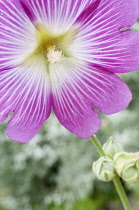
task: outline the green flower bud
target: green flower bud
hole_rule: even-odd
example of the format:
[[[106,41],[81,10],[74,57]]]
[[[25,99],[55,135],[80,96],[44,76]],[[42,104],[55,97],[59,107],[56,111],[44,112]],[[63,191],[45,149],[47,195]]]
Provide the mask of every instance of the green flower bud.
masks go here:
[[[100,158],[95,162],[93,164],[92,169],[95,174],[99,180],[107,182],[111,181],[115,178],[116,174],[115,176],[115,170],[113,165],[113,161],[110,158],[106,157],[102,157]]]
[[[118,153],[123,151],[123,149],[121,145],[119,143],[115,142],[113,137],[111,136],[108,140],[103,146],[103,149],[105,153],[109,158],[113,159],[114,155]]]
[[[139,174],[139,152],[135,154],[137,155],[136,167],[137,171],[138,171],[138,176]]]
[[[117,172],[121,178],[128,182],[134,183],[135,182],[136,182],[139,177],[138,168],[137,170],[138,157],[138,153],[133,153],[121,152],[117,154],[114,157],[114,165]]]

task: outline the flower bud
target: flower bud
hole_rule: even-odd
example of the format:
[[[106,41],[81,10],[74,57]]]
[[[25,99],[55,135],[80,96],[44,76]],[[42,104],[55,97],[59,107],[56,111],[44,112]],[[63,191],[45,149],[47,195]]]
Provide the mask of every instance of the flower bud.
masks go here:
[[[139,152],[135,154],[137,154],[137,155],[136,168],[138,172],[138,176],[139,174]]]
[[[104,153],[110,158],[113,159],[114,155],[118,153],[123,151],[123,149],[121,145],[119,143],[115,142],[113,137],[111,136],[108,140],[103,146]]]
[[[110,158],[106,157],[102,157],[100,158],[95,162],[93,164],[92,169],[95,174],[99,180],[107,182],[112,181],[115,177],[115,170],[113,165],[113,161]]]
[[[138,157],[138,153],[133,153],[121,152],[117,154],[114,157],[114,165],[117,172],[121,178],[128,182],[132,182],[130,183],[136,182],[139,177],[138,168],[137,170]]]

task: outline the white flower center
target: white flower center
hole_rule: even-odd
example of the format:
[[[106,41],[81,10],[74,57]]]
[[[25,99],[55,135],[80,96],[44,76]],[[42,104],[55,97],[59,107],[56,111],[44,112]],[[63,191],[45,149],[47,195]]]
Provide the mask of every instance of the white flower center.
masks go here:
[[[49,48],[48,47],[48,51],[46,55],[48,59],[49,62],[54,64],[58,63],[62,63],[61,62],[63,59],[63,55],[62,50],[60,50],[56,49],[56,46],[54,45],[52,46]]]

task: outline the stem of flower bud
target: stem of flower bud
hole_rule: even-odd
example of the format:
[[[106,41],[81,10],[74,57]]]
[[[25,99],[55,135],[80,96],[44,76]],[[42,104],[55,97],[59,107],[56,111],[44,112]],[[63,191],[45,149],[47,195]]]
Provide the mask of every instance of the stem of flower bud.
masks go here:
[[[131,210],[131,208],[128,200],[124,189],[118,176],[113,180],[113,181],[118,194],[120,198],[122,203],[125,210]]]
[[[96,135],[95,135],[91,137],[91,139],[98,152],[100,155],[101,156],[106,156],[102,148],[102,146],[98,139],[97,139]]]

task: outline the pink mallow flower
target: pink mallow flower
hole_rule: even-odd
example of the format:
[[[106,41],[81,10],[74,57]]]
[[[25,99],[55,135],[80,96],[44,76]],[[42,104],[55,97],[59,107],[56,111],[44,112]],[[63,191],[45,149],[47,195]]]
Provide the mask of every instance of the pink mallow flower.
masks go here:
[[[11,111],[13,114],[7,126],[7,135],[13,140],[21,142],[27,142],[32,139],[49,116],[52,109],[60,122],[64,127],[78,136],[85,139],[97,132],[100,127],[100,118],[97,110],[108,115],[118,112],[126,108],[131,100],[132,96],[130,91],[126,84],[117,76],[113,73],[124,73],[139,69],[139,33],[133,31],[129,29],[120,30],[131,26],[136,22],[139,12],[139,0],[0,0],[0,121],[5,121]]]

